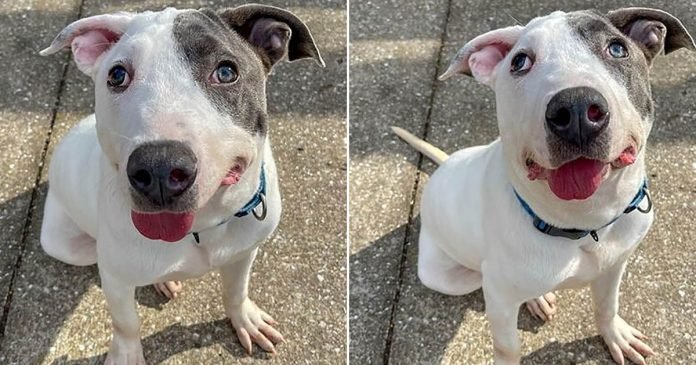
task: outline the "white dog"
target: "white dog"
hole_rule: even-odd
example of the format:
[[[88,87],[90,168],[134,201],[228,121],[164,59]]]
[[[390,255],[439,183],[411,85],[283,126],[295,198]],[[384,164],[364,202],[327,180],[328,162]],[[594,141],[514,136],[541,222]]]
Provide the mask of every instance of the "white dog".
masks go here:
[[[657,9],[627,8],[604,14],[595,11],[559,12],[531,20],[527,25],[498,29],[479,36],[463,46],[441,80],[462,72],[495,89],[500,138],[488,145],[464,149],[450,156],[396,127],[396,133],[441,165],[430,178],[422,197],[418,268],[419,279],[429,288],[450,295],[463,295],[482,287],[493,339],[496,365],[519,364],[521,354],[516,325],[519,306],[525,302],[534,315],[550,320],[556,310],[553,290],[591,285],[597,326],[615,362],[624,365],[624,357],[643,365],[645,356],[653,354],[643,335],[618,315],[619,284],[629,256],[647,233],[653,219],[646,182],[645,147],[654,116],[648,73],[654,56],[681,48],[696,49],[690,35],[676,18]]]
[[[271,353],[282,339],[273,319],[248,298],[249,273],[260,243],[275,230],[282,212],[277,174],[267,134],[265,83],[273,64],[283,59],[313,58],[324,65],[309,30],[294,14],[271,6],[248,5],[220,11],[167,9],[160,12],[106,14],[79,20],[67,26],[41,55],[48,55],[70,46],[79,69],[95,80],[95,114],[81,121],[57,147],[49,171],[49,186],[40,241],[47,254],[72,265],[98,264],[102,286],[113,322],[113,338],[105,364],[144,364],[134,295],[135,287],[161,282],[160,289],[173,296],[179,288],[176,281],[197,277],[217,268],[221,273],[225,309],[244,349],[252,352],[252,342]]]

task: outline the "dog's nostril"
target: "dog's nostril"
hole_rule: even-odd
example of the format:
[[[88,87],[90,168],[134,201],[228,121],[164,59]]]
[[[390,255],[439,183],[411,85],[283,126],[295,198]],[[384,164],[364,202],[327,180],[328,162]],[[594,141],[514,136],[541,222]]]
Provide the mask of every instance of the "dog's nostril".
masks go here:
[[[184,182],[188,180],[190,176],[191,175],[181,169],[175,169],[170,172],[170,174],[169,178],[174,182],[179,183]]]
[[[601,121],[606,115],[604,111],[600,106],[596,104],[591,104],[593,105],[590,105],[587,111],[587,116],[589,120],[596,123]]]
[[[551,121],[555,126],[560,127],[564,127],[568,125],[571,121],[571,115],[570,111],[566,108],[560,108],[550,115],[547,115],[547,119]]]
[[[149,186],[152,182],[152,178],[151,174],[147,171],[143,169],[136,171],[136,173],[132,175],[132,180],[139,185],[143,187],[145,187]]]

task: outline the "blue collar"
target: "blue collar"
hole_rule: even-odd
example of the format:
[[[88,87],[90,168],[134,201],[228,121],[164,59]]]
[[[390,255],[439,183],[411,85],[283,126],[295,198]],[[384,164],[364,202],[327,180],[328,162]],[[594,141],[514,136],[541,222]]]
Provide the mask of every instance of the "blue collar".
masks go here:
[[[263,164],[261,169],[259,186],[252,198],[249,202],[236,213],[233,215],[236,217],[243,217],[248,215],[251,213],[259,220],[263,220],[266,215],[266,202],[265,204],[266,187],[265,170]],[[263,203],[263,210],[259,216],[255,211],[256,207],[257,207]]]
[[[266,182],[264,165],[262,164],[261,168],[259,186],[249,202],[248,202],[237,212],[231,217],[210,228],[217,227],[227,223],[234,217],[244,217],[252,213],[257,220],[262,221],[265,219],[267,212],[267,208],[265,196],[266,196]],[[199,235],[200,231],[198,232],[191,232],[197,244],[200,243]],[[256,208],[260,205],[262,205],[262,209],[261,213],[257,213]]]
[[[646,178],[643,184],[629,206],[624,210],[622,214],[618,216],[603,226],[595,230],[563,229],[553,226],[544,221],[536,215],[529,205],[513,190],[518,200],[524,209],[533,219],[533,226],[538,230],[543,233],[551,236],[569,238],[567,239],[577,240],[586,236],[589,234],[596,242],[599,240],[597,230],[604,228],[614,223],[622,216],[637,210],[642,213],[647,213],[651,211],[652,207],[652,202],[648,190],[648,182]],[[638,206],[646,196],[648,200],[648,208],[642,209]]]

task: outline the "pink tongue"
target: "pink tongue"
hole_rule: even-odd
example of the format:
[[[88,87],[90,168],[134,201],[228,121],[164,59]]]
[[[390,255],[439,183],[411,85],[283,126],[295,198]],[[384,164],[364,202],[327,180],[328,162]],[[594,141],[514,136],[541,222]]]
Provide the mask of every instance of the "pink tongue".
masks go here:
[[[566,200],[578,199],[581,200],[589,198],[598,188],[601,182],[603,169],[605,165],[600,161],[581,158],[567,163],[557,169],[550,171],[548,182],[549,186],[553,193],[561,199]]]
[[[144,236],[153,240],[162,240],[168,242],[175,242],[180,240],[188,234],[192,226],[194,214],[188,213],[168,213],[166,212],[153,214],[139,213],[131,210],[131,215],[132,221],[137,230]]]

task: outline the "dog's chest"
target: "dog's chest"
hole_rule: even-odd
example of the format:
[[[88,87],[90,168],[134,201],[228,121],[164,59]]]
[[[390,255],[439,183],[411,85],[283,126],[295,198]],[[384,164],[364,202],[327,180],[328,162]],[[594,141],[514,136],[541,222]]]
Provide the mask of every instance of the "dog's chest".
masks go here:
[[[190,259],[190,265],[196,267],[192,270],[198,270],[201,266],[206,268],[208,271],[222,266],[235,259],[239,254],[257,246],[259,239],[251,239],[245,240],[243,234],[218,234],[206,235],[205,232],[199,234],[199,240],[192,239],[189,245]]]
[[[192,264],[198,268],[198,266],[204,266],[209,271],[220,267],[233,260],[242,251],[246,250],[251,244],[244,245],[234,244],[236,242],[226,242],[222,241],[210,242],[192,243],[191,245],[195,253],[192,257]]]
[[[149,281],[176,280],[182,280],[199,277],[209,272],[219,268],[235,260],[235,257],[240,254],[240,248],[233,245],[229,246],[220,245],[215,242],[202,242],[197,245],[192,238],[191,242],[181,242],[183,246],[178,255],[162,255],[161,264],[155,279]]]
[[[572,261],[565,270],[561,271],[566,274],[562,276],[562,280],[557,289],[566,288],[575,288],[582,287],[593,281],[603,272],[610,268],[618,262],[620,262],[624,254],[608,243],[602,244],[595,243],[582,246],[577,249]]]
[[[590,241],[577,247],[573,259],[563,272],[564,274],[558,288],[573,288],[587,285],[609,269],[626,261],[630,255],[637,246],[647,232],[650,220],[644,220],[645,224],[637,224],[634,222],[625,226],[631,226],[632,230],[626,232],[626,227],[620,226],[605,235],[601,236],[599,242]]]
[[[234,258],[232,253],[220,248],[216,245],[212,247],[201,244],[190,243],[186,255],[181,256],[177,265],[172,265],[172,271],[167,275],[182,276],[182,279],[201,276],[223,265]]]

